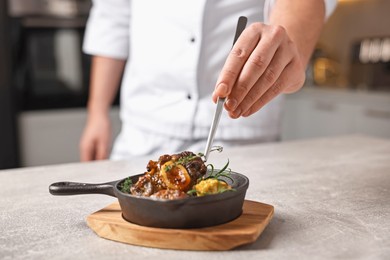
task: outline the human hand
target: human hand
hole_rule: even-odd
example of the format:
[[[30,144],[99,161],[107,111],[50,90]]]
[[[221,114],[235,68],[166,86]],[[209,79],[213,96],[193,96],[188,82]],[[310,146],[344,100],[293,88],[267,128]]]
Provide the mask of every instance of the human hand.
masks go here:
[[[99,160],[103,160],[108,158],[109,153],[109,149],[111,145],[111,124],[108,115],[91,115],[88,119],[86,126],[81,137],[79,151],[80,149],[80,161],[84,162],[86,161]]]
[[[302,87],[305,80],[305,66],[299,53],[296,44],[292,41],[283,27],[258,23],[254,23],[245,29],[233,47],[225,63],[217,81],[216,87],[213,94],[213,101],[216,102],[218,97],[227,97],[225,107],[228,112],[230,117],[237,118],[241,116],[246,117],[251,115],[256,112],[278,95],[282,93],[290,93],[298,90]]]

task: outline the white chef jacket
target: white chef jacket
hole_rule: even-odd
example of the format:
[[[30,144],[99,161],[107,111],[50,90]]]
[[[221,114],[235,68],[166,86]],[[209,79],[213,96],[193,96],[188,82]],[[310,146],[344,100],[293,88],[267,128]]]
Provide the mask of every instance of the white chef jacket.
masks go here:
[[[266,0],[113,0],[95,0],[89,18],[83,48],[86,53],[96,55],[128,60],[126,65],[121,87],[120,114],[123,125],[132,126],[147,132],[186,140],[207,138],[215,107],[211,97],[218,76],[232,46],[238,16],[248,16],[248,24],[259,21],[266,21],[274,1]],[[247,118],[232,119],[223,112],[216,135],[217,140],[232,140],[249,139],[276,140],[280,134],[281,104],[284,98],[280,96],[265,106],[262,110]],[[327,17],[335,7],[337,0],[325,0]]]

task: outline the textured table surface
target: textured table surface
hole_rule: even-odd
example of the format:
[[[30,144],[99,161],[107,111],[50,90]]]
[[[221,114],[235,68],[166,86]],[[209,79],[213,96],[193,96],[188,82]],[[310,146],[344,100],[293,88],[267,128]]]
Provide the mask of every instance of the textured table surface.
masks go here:
[[[341,259],[390,259],[390,140],[378,139],[362,136],[345,136],[347,137],[328,138],[250,146],[235,148],[227,148],[220,154],[212,154],[209,161],[217,166],[223,166],[229,157],[231,170],[243,173],[249,177],[250,183],[246,198],[276,206],[273,220],[255,243],[225,252],[198,252],[167,250],[139,247],[102,239],[87,227],[85,217],[112,202],[116,199],[103,195],[53,196],[49,194],[48,187],[51,183],[59,181],[71,181],[95,183],[105,182],[144,172],[149,158],[144,157],[125,162],[106,161],[80,164],[70,164],[0,171],[0,259],[187,259]]]

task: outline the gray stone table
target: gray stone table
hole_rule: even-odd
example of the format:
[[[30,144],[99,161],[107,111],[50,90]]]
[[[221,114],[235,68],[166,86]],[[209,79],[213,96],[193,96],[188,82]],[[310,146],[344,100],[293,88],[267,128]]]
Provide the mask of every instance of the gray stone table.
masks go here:
[[[124,244],[100,238],[86,225],[85,219],[89,214],[99,210],[116,199],[105,195],[53,196],[49,194],[48,187],[51,183],[59,181],[75,181],[95,183],[109,181],[144,172],[149,158],[143,157],[125,162],[106,161],[89,163],[80,163],[0,171],[0,259],[195,259],[390,259],[390,140],[372,138],[364,136],[347,136],[232,148],[225,148],[225,152],[211,155],[210,161],[217,166],[224,165],[228,157],[232,170],[243,173],[248,176],[251,182],[247,194],[247,199],[259,201],[275,206],[275,215],[270,224],[255,243],[224,252],[198,252],[147,248]]]

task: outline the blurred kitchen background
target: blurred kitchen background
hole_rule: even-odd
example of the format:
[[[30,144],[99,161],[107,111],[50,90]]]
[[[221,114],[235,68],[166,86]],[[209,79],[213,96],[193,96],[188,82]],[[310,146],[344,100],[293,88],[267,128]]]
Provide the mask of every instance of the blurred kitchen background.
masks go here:
[[[85,26],[91,4],[89,0],[8,0],[0,2],[0,169],[73,162],[79,161],[78,144],[86,118],[86,104],[88,93],[90,58],[81,52],[81,48]],[[390,139],[390,0],[340,0],[336,10],[326,25],[308,68],[305,86],[300,92],[287,96],[283,121],[282,141],[335,135],[364,134]],[[119,132],[118,101],[117,97],[111,114],[115,135]]]

